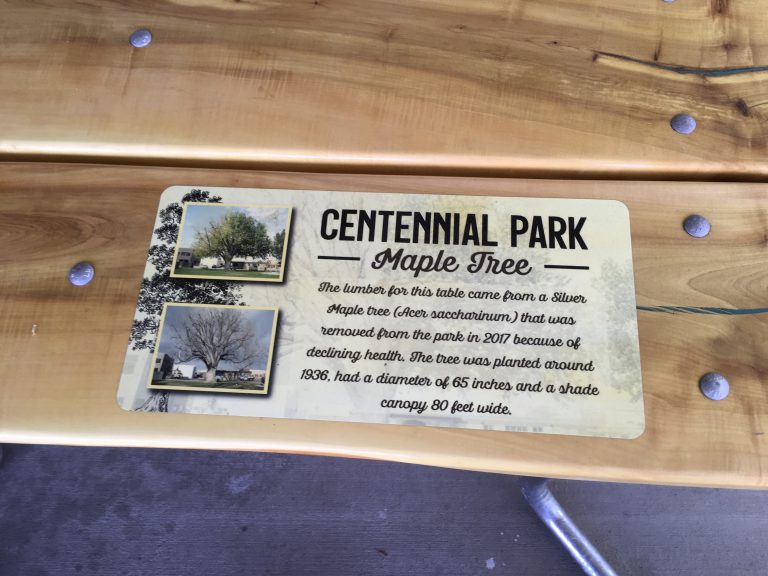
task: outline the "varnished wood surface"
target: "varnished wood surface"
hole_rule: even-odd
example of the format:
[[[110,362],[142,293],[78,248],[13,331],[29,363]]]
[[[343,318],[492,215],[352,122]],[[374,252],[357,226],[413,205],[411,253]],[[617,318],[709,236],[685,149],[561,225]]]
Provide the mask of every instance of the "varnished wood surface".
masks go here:
[[[768,111],[768,3],[758,0],[649,1],[623,0],[373,0],[250,0],[64,1],[0,0],[3,23],[0,45],[0,159],[83,159],[124,163],[368,172],[658,179],[763,179],[768,176],[766,122]],[[690,136],[677,135],[668,127],[671,116],[685,111],[696,116],[700,128]],[[155,41],[144,49],[133,49],[127,38],[140,27],[151,28]]]
[[[0,346],[0,442],[34,442],[94,445],[187,447],[300,452],[382,459],[508,473],[660,483],[760,487],[768,485],[768,388],[764,385],[768,372],[767,315],[743,311],[766,306],[768,194],[764,186],[745,184],[585,182],[329,175],[37,164],[0,164]],[[730,308],[741,314],[638,312],[647,428],[637,441],[430,428],[172,414],[127,413],[117,407],[115,396],[160,193],[172,184],[619,199],[630,209],[638,304],[645,307],[674,306]],[[703,397],[696,386],[700,375],[717,370],[728,376],[733,391],[725,401],[715,403]],[[710,237],[695,241],[681,231],[681,220],[693,211],[709,216],[713,227]],[[96,280],[82,289],[71,286],[65,278],[70,265],[84,259],[96,265]]]

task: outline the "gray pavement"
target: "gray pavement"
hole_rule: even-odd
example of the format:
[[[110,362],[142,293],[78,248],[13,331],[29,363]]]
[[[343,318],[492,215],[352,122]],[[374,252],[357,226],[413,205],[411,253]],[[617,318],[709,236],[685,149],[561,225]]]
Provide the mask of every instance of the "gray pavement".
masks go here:
[[[6,445],[0,472],[0,576],[259,575],[580,575],[580,570],[528,508],[513,477],[398,464],[292,455],[167,450],[120,449]],[[655,487],[556,480],[551,487],[566,508],[621,575],[768,575],[768,492]]]

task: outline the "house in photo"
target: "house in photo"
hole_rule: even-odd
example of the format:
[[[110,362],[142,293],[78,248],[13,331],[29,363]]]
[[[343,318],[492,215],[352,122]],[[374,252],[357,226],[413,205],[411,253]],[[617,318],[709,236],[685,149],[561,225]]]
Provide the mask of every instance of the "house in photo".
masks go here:
[[[224,267],[224,261],[222,258],[214,256],[215,257],[204,257],[200,259],[200,266],[205,269],[216,269]]]
[[[174,365],[174,361],[172,357],[165,353],[160,353],[156,356],[152,380],[164,380],[172,374]]]
[[[178,379],[195,379],[198,375],[197,367],[193,364],[175,364],[173,370],[173,378]]]
[[[251,369],[250,368],[249,372],[255,382],[263,384],[265,382],[266,372],[265,370]]]
[[[253,382],[258,386],[263,386],[265,381],[265,370],[257,370],[244,368],[240,370],[216,370],[216,382]]]
[[[178,254],[176,258],[176,268],[192,268],[200,263],[199,257],[198,259],[191,248],[183,248],[183,247],[179,249]]]
[[[272,255],[265,256],[267,257],[256,259],[251,259],[251,262],[246,261],[242,262],[244,266],[250,266],[250,268],[244,268],[247,269],[254,270],[260,272],[269,272],[278,273],[281,266],[281,260]]]
[[[262,258],[244,257],[234,257],[231,263],[233,270],[253,271],[279,274],[281,264],[281,260],[272,255],[268,255]],[[199,263],[201,267],[211,269],[217,269],[224,268],[224,260],[218,257],[208,257],[200,259]]]
[[[235,382],[242,381],[243,372],[239,370],[227,370],[217,369],[215,375],[216,382]]]

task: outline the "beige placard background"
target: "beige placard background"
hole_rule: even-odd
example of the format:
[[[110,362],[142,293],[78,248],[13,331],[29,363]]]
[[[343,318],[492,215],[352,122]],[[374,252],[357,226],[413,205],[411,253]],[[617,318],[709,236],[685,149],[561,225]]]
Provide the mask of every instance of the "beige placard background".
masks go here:
[[[277,307],[280,312],[269,396],[262,397],[174,391],[167,394],[168,410],[177,412],[418,425],[629,438],[637,437],[644,430],[644,418],[628,211],[624,205],[616,201],[357,193],[217,188],[203,188],[228,204],[291,204],[293,212],[283,283],[237,282],[237,304]],[[355,210],[390,210],[489,215],[489,237],[498,242],[497,247],[326,241],[320,235],[321,213],[327,208]],[[581,234],[590,250],[528,248],[527,241],[513,249],[509,245],[511,215],[586,218]],[[441,250],[456,257],[461,266],[455,273],[425,272],[415,277],[412,271],[371,268],[375,256],[387,248],[404,248],[408,254],[435,255]],[[145,386],[151,367],[151,350],[134,350],[130,343],[118,393],[118,402],[125,410],[137,410],[153,400]],[[412,319],[363,315],[347,316],[327,312],[333,304],[391,309],[407,306],[428,312],[460,311],[516,318],[511,320]],[[412,332],[476,334],[481,342],[326,336],[322,327],[382,329]],[[496,258],[528,259],[533,270],[527,276],[467,272],[466,266],[476,251],[493,251]],[[465,365],[463,358],[486,358],[492,363],[503,357],[593,363],[593,372]],[[469,291],[528,293],[536,295],[537,302],[412,296],[413,287],[432,290],[452,288]],[[307,357],[307,351],[312,348],[398,353],[404,360],[390,361]],[[320,283],[406,288],[410,294],[395,296],[319,292]],[[579,349],[513,345],[514,335],[571,340],[580,338]],[[519,321],[522,313],[573,316],[576,325],[525,324]],[[420,376],[429,379],[430,386],[376,383],[375,378],[384,373],[397,376]],[[461,357],[460,365],[408,361],[417,350],[436,359],[437,354]],[[177,186],[167,189],[160,201],[160,211],[179,201],[194,188]],[[599,395],[561,394],[560,385],[597,387]],[[475,380],[509,382],[512,390],[490,390],[471,387]],[[555,291],[584,296],[585,304],[550,302]],[[328,380],[301,379],[305,369],[329,370]],[[537,384],[554,386],[555,392],[519,391],[518,384]],[[483,343],[486,334],[511,334],[505,342]],[[360,257],[359,261],[319,260],[320,255]],[[544,269],[546,265],[589,266],[589,270]],[[507,413],[479,413],[478,408],[502,405]],[[361,381],[336,380],[337,373],[353,377],[359,373]],[[468,387],[453,386],[456,378],[467,377]],[[148,263],[145,279],[158,272]],[[446,389],[436,385],[442,378],[449,378]],[[361,380],[367,374],[375,380],[369,384]],[[550,300],[544,303],[537,300],[542,293]],[[394,408],[382,407],[382,402],[401,406]],[[457,404],[470,410],[452,411]],[[153,246],[161,241],[153,235]],[[137,310],[137,321],[145,317]]]

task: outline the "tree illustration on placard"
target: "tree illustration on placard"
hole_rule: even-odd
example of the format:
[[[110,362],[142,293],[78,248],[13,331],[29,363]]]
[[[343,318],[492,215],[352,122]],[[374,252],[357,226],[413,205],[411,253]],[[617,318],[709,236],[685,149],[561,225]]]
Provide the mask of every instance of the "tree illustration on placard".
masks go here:
[[[144,315],[141,319],[134,319],[130,339],[132,350],[154,350],[163,306],[167,302],[177,302],[211,304],[237,304],[241,302],[240,284],[231,282],[221,282],[176,278],[171,278],[170,273],[183,210],[183,204],[189,202],[201,202],[220,203],[221,198],[199,189],[195,189],[182,197],[181,201],[170,204],[160,211],[161,224],[153,233],[158,242],[152,244],[147,258],[156,271],[151,277],[142,279],[137,306],[137,310]],[[169,391],[154,391],[138,410],[167,412]]]

